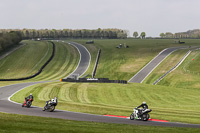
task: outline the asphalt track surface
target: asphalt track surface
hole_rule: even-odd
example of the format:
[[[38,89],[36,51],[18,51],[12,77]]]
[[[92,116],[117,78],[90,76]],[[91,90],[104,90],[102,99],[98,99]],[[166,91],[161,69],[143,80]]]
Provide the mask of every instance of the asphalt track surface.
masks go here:
[[[78,52],[79,50],[80,58],[79,63],[77,67],[74,72],[73,72],[68,76],[63,79],[69,78],[73,78],[73,75],[78,75],[78,77],[82,76],[87,70],[90,64],[91,57],[89,52],[83,45],[73,42],[68,43],[71,45],[72,45],[77,48]]]
[[[187,48],[185,47],[171,47],[173,48],[169,48],[165,49],[162,51],[153,59],[145,66],[136,74],[127,82],[129,82],[142,83],[145,78],[160,64],[163,60],[173,52],[176,50],[184,48]]]
[[[9,100],[12,95],[18,91],[22,89],[32,85],[41,83],[48,82],[49,81],[42,81],[38,82],[22,83],[0,87],[0,112],[4,112],[8,113],[19,114],[34,116],[48,117],[64,119],[70,120],[85,121],[94,122],[113,123],[121,124],[140,125],[157,126],[176,127],[183,127],[200,128],[200,125],[196,124],[185,124],[181,123],[163,122],[144,121],[140,121],[134,120],[132,121],[128,119],[111,117],[106,116],[89,114],[83,113],[79,113],[67,111],[57,110],[57,108],[54,112],[42,111],[42,108],[38,107],[34,107],[26,108],[20,106],[23,104],[18,104],[13,102]],[[130,110],[130,114],[132,113]],[[58,105],[59,107],[59,102]]]

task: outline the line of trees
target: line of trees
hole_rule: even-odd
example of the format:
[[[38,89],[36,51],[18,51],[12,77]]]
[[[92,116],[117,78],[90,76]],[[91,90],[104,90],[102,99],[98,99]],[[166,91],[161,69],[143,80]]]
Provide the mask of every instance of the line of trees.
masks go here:
[[[189,30],[185,32],[183,32],[175,33],[175,36],[181,38],[198,38],[199,40],[200,36],[200,29],[195,29],[193,30]]]
[[[135,38],[138,38],[139,37],[143,39],[146,37],[146,33],[145,32],[141,32],[140,37],[139,35],[137,31],[136,30],[133,34],[134,39]]]
[[[12,47],[14,45],[20,44],[18,43],[22,40],[22,36],[20,32],[16,31],[9,31],[11,32],[1,33],[0,34],[0,51],[2,51],[8,48],[8,47]]]
[[[86,29],[74,29],[76,30],[68,29],[57,30],[55,29],[38,29],[40,30],[32,29],[16,29],[13,31],[17,31],[21,33],[23,39],[33,39],[42,38],[51,39],[68,38],[97,38],[114,39],[122,39],[127,38],[127,32],[126,30],[116,29],[103,29],[97,28],[99,29],[92,29],[94,30]],[[0,33],[10,32],[10,29],[0,29]],[[13,30],[12,28],[11,30]]]
[[[170,32],[162,33],[160,33],[160,37],[163,38],[198,38],[199,40],[200,36],[200,29],[196,29],[192,30],[189,30],[185,32],[174,33],[174,34]]]
[[[167,33],[160,33],[160,37],[163,38],[175,38],[175,34],[174,34],[170,32],[165,32]]]

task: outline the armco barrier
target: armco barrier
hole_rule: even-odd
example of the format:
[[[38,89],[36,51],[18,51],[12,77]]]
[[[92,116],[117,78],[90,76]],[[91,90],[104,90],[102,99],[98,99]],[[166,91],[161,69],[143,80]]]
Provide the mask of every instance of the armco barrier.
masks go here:
[[[0,79],[0,81],[14,81],[25,80],[33,78],[40,74],[42,71],[46,66],[46,64],[47,66],[52,59],[53,59],[55,52],[55,44],[52,42],[51,42],[53,46],[53,49],[51,57],[48,59],[46,63],[42,66],[38,72],[33,75],[27,77],[12,79]]]
[[[77,80],[70,78],[66,78],[68,79],[60,79],[60,81],[65,82],[74,82],[89,83],[118,83],[127,84],[127,81],[125,80],[110,80],[107,78],[102,78],[94,79],[80,78]]]
[[[101,50],[100,48],[97,55],[96,61],[92,75],[92,78],[94,78],[96,73],[97,67],[99,61]]]
[[[177,68],[185,59],[191,52],[191,50],[189,50],[181,59],[178,63],[167,72],[164,74],[158,79],[152,84],[155,85],[161,80],[168,74]]]

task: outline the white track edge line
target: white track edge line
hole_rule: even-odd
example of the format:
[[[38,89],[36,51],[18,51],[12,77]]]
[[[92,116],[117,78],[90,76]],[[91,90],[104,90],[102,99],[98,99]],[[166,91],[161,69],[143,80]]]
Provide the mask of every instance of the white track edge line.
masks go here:
[[[157,57],[163,52],[169,48],[165,48],[167,49],[164,49],[156,56],[154,58],[146,65],[144,67],[131,78],[128,82],[130,82],[130,80],[131,80],[136,76],[146,67],[147,67],[147,65],[148,65]]]
[[[73,46],[78,50],[80,57],[80,59],[78,64],[75,70],[70,74],[66,77],[65,78],[69,77],[70,76],[78,69],[81,59],[81,54],[78,48],[74,45],[69,42],[67,43]],[[85,46],[81,45],[82,46],[85,48],[89,55],[90,59],[89,58],[89,63],[86,70],[82,73],[79,77],[83,75],[88,69],[90,65],[91,59],[91,55],[87,48]],[[74,43],[76,42],[71,42]],[[78,44],[78,43],[77,42],[77,44]],[[79,45],[80,45],[80,44],[79,43]]]
[[[140,83],[142,83],[146,78],[147,77],[150,75],[153,70],[157,68],[157,66],[161,64],[163,61],[164,60],[170,55],[178,49],[175,50],[171,52],[162,60],[150,71]]]

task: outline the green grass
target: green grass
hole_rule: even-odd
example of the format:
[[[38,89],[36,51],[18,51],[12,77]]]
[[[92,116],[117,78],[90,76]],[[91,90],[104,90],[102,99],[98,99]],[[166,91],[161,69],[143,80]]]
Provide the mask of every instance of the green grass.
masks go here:
[[[20,49],[12,53],[12,54],[0,61],[0,78],[2,79],[17,78],[26,77],[35,74],[41,67],[49,58],[51,56],[52,50],[52,44],[48,42],[44,41],[25,41],[23,42],[28,44],[27,45]],[[57,42],[54,43],[56,44],[55,51],[55,55],[51,62],[47,65],[40,75],[28,81],[49,80],[58,80],[67,76],[72,72],[74,71],[78,63],[79,59],[79,54],[77,50],[77,49],[72,46],[65,43]]]
[[[170,55],[156,68],[151,72],[143,82],[144,83],[148,84],[152,84],[164,74],[167,72],[177,64],[181,59],[188,51],[188,49],[183,49],[185,50],[178,50],[174,52]]]
[[[3,133],[11,133],[15,132],[16,133],[27,133],[25,132],[33,133],[37,132],[48,133],[53,133],[58,132],[56,133],[62,132],[75,133],[79,132],[84,133],[100,133],[104,132],[105,133],[109,132],[110,133],[122,133],[127,132],[125,133],[145,132],[149,133],[160,132],[170,133],[174,132],[179,133],[188,132],[192,133],[193,132],[199,132],[200,130],[200,129],[196,128],[182,128],[166,127],[146,126],[131,125],[119,124],[99,123],[93,122],[87,122],[75,121],[65,120],[53,118],[48,118],[32,116],[16,115],[14,114],[0,113],[0,132]]]
[[[97,114],[109,114],[129,116],[135,106],[139,105],[142,101],[146,101],[149,106],[153,110],[150,114],[152,118],[163,119],[171,121],[175,121],[189,123],[196,123],[200,124],[199,120],[200,108],[198,102],[200,99],[199,68],[199,64],[196,60],[200,60],[200,56],[198,51],[192,53],[176,70],[171,73],[155,86],[144,84],[147,83],[152,83],[154,79],[151,79],[152,77],[157,78],[170,67],[174,65],[185,53],[186,51],[183,50],[172,53],[156,70],[160,73],[155,72],[146,79],[143,84],[136,84],[134,83],[125,85],[119,84],[101,84],[71,83],[64,83],[56,82],[40,84],[26,88],[12,97],[12,100],[22,103],[25,97],[31,93],[33,93],[35,97],[34,105],[44,107],[45,101],[55,96],[59,98],[59,103],[56,109],[69,110],[69,111],[82,112]],[[145,40],[135,39],[129,39],[125,40],[95,40],[95,44],[85,44],[86,40],[77,40],[75,41],[85,45],[91,53],[92,58],[90,67],[85,74],[89,73],[89,77],[91,76],[96,58],[97,52],[100,47],[102,50],[100,60],[96,75],[96,78],[107,78],[121,80],[128,80],[161,51],[165,48],[175,46],[191,46],[199,44],[200,40],[180,40],[186,42],[186,44],[180,44],[174,43],[174,40],[160,39]],[[61,78],[73,71],[78,63],[79,57],[77,50],[73,47],[60,42],[56,42],[56,56],[39,76],[27,81],[49,80],[53,80]],[[121,43],[125,43],[130,47],[119,49],[115,48]],[[0,82],[0,87],[11,82]],[[169,66],[165,64],[173,59]],[[195,58],[195,63],[191,61],[192,58]],[[147,131],[151,128],[147,127]],[[168,131],[167,129],[163,129],[164,131]]]
[[[54,42],[56,46],[55,55],[51,62],[48,64],[40,75],[33,79],[30,80],[58,80],[67,76],[75,70],[78,64],[80,57],[78,52],[76,48],[72,46],[65,43],[59,42]]]
[[[32,105],[34,105],[43,107],[46,101],[56,96],[58,97],[59,104],[56,108],[58,109],[79,112],[82,112],[96,114],[107,114],[129,116],[131,113],[133,108],[139,105],[142,101],[146,101],[149,106],[153,110],[150,114],[151,118],[158,119],[162,119],[171,121],[175,122],[196,123],[200,124],[200,118],[199,114],[200,106],[196,101],[200,101],[200,91],[197,89],[183,89],[172,87],[157,86],[141,84],[134,83],[128,84],[106,84],[72,83],[54,82],[52,83],[48,83],[38,84],[27,88],[21,91],[14,95],[11,99],[20,103],[22,103],[25,97],[31,93],[35,96],[35,100]]]
[[[144,66],[150,61],[161,51],[166,48],[176,46],[182,46],[197,45],[199,42],[199,40],[182,40],[186,42],[186,44],[178,44],[173,41],[175,40],[165,39],[143,39],[145,40],[137,39],[125,39],[103,40],[99,39],[95,40],[94,39],[95,44],[86,44],[84,43],[88,40],[72,40],[82,44],[88,48],[91,53],[92,58],[93,57],[92,61],[95,62],[96,57],[98,49],[100,48],[102,50],[101,55],[98,66],[96,76],[98,78],[107,78],[117,80],[129,80],[134,75]],[[128,48],[123,48],[119,49],[115,47],[119,45],[119,44],[123,44],[125,43],[130,47]],[[92,73],[93,67],[95,66],[93,66],[91,70],[87,73]],[[95,45],[96,49],[94,47]],[[94,65],[93,63],[91,64]]]
[[[193,51],[185,60],[178,68],[171,73],[158,83],[159,85],[163,85],[171,87],[175,87],[174,86],[181,88],[192,88],[196,89],[200,91],[200,81],[199,83],[200,75],[200,68],[199,70],[200,62],[200,50],[196,51]],[[193,58],[194,60],[194,61],[192,60]]]
[[[51,44],[47,42],[42,42],[38,43],[33,41],[26,41],[23,43],[28,43],[28,44],[16,51],[12,53],[11,54],[0,61],[0,78],[2,79],[17,78],[26,77],[32,75],[38,71],[41,67],[48,59],[51,56],[52,48]]]

